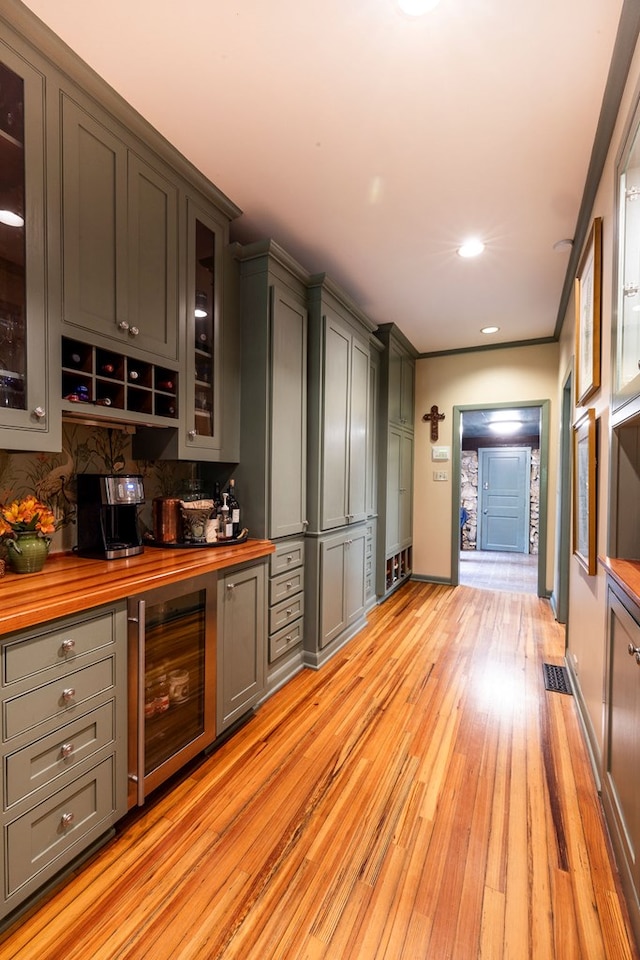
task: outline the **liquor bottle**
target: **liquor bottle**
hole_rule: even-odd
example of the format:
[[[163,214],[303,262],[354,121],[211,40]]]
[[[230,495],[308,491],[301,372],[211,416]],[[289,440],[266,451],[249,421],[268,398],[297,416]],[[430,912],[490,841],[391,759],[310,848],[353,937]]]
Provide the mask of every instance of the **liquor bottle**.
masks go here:
[[[163,713],[167,711],[170,705],[169,688],[166,673],[163,673],[159,675],[156,685],[155,694],[155,713]]]
[[[240,506],[236,496],[235,487],[235,480],[231,477],[229,484],[228,502],[233,531],[232,536],[236,539],[239,535],[241,530],[240,517]]]

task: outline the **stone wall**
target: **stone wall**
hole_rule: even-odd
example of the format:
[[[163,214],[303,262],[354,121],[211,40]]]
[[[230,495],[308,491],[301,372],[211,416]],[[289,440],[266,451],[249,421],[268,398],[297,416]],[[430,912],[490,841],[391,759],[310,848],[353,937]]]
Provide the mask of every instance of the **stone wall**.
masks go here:
[[[467,511],[467,518],[462,528],[461,545],[463,550],[477,550],[478,471],[478,451],[462,451],[461,458],[461,507]],[[539,541],[540,465],[540,449],[532,449],[531,454],[530,501],[529,553],[537,556]]]

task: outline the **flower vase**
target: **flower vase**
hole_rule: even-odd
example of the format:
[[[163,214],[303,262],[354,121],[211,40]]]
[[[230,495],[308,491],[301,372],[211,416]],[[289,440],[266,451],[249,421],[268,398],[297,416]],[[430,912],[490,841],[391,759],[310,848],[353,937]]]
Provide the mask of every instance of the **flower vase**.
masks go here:
[[[16,532],[16,539],[7,540],[8,552],[7,556],[10,567],[15,573],[33,573],[41,571],[47,558],[50,544],[50,538],[41,536],[35,531]]]

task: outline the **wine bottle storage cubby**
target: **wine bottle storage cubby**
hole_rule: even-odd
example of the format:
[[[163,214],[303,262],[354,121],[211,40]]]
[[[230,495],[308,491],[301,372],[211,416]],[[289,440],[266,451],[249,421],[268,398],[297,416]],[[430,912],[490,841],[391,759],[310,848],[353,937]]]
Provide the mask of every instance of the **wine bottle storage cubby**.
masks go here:
[[[409,577],[412,571],[412,547],[409,546],[386,559],[385,583],[386,591],[398,585]]]
[[[178,402],[177,398],[178,376],[175,370],[136,359],[121,353],[108,350],[68,338],[62,337],[62,399],[74,405],[104,408],[114,411],[128,412],[146,417],[152,416],[174,420],[178,418]]]

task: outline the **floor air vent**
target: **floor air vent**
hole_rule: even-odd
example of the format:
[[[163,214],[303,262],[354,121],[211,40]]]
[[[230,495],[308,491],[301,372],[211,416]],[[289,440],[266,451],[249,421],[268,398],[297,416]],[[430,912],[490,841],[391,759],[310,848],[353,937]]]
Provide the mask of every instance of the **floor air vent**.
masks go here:
[[[549,691],[562,693],[570,695],[572,693],[566,668],[563,666],[558,666],[546,663],[542,663],[543,669],[545,689]]]

